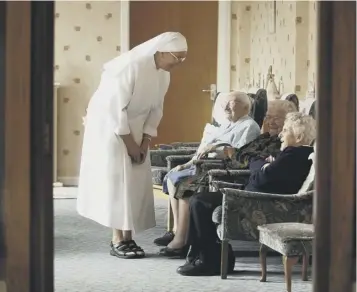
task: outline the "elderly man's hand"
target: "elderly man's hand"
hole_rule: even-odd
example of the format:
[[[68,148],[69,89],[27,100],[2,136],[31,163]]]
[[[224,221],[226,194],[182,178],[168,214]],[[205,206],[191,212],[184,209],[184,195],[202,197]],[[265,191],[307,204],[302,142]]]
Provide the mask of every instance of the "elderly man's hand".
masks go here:
[[[197,158],[200,159],[204,157],[202,156],[204,156],[211,152],[215,150],[215,146],[210,144],[206,146],[198,153],[198,154]]]
[[[223,150],[224,154],[225,159],[226,158],[233,159],[236,153],[236,149],[233,147],[231,147],[225,146]]]

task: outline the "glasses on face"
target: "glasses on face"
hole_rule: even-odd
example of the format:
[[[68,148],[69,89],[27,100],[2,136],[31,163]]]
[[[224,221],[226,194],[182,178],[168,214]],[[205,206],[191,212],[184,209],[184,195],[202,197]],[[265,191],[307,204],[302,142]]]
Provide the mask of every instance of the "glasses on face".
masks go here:
[[[269,121],[281,121],[285,119],[283,118],[278,116],[274,116],[266,115],[265,119]]]
[[[168,52],[176,59],[176,61],[180,63],[184,61],[185,61],[186,57],[178,57],[174,54],[172,52]]]

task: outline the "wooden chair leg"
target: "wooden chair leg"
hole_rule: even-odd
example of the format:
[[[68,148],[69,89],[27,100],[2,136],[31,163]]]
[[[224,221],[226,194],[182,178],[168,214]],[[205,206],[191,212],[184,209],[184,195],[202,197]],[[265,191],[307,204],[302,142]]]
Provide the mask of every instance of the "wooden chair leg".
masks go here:
[[[167,225],[167,231],[173,231],[173,214],[171,206],[171,201],[169,197],[168,200],[168,208]]]
[[[309,254],[305,252],[302,257],[302,280],[304,281],[308,281],[308,273],[307,269],[308,271],[309,259]]]
[[[292,268],[294,264],[296,264],[299,258],[300,257],[291,257],[283,256],[284,272],[285,276],[285,280],[286,284],[287,292],[292,292],[291,288],[292,274]]]
[[[260,257],[261,273],[261,277],[260,282],[266,282],[267,266],[266,261],[267,251],[267,247],[263,244],[261,244],[260,249]]]
[[[228,240],[224,240],[222,241],[221,258],[221,279],[227,279],[228,269]]]

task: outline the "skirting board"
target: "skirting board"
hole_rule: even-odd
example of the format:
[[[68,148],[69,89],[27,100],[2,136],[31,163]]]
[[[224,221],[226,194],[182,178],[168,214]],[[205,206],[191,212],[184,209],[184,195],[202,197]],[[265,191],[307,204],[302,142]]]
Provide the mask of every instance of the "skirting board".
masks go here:
[[[59,182],[63,183],[64,186],[78,186],[78,177],[58,177],[58,182]]]

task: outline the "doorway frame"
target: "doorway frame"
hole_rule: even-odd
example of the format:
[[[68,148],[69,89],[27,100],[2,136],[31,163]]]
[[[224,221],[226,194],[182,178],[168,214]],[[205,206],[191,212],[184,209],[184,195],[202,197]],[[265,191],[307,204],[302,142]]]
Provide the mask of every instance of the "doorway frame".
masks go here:
[[[230,85],[231,74],[230,70],[231,40],[231,1],[224,1],[220,0],[218,3],[218,22],[217,26],[218,30],[217,49],[217,69],[216,76],[217,92],[228,92],[231,90]],[[130,47],[130,1],[120,1],[120,34],[121,52],[125,52],[129,51]]]

